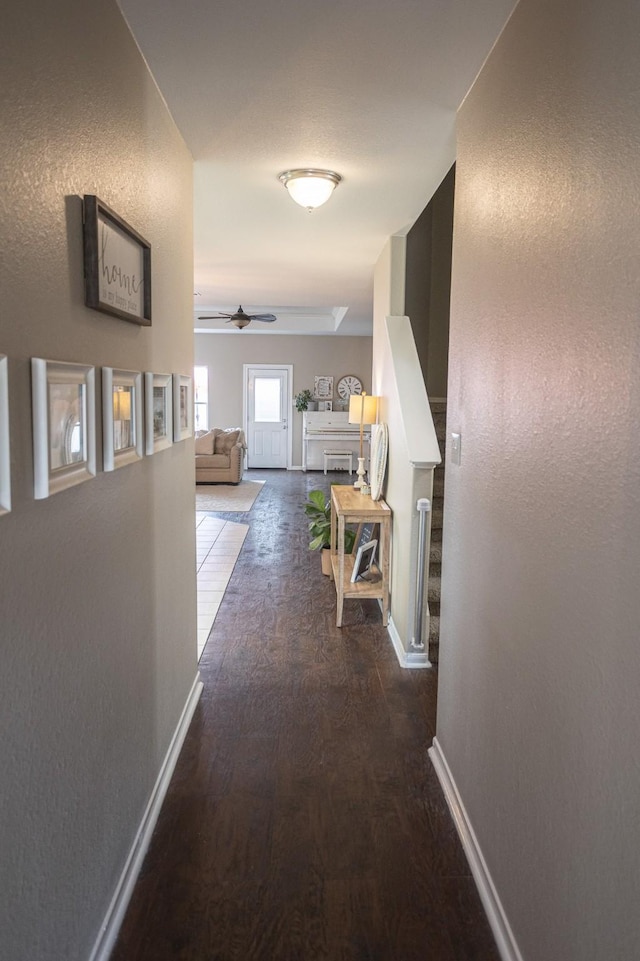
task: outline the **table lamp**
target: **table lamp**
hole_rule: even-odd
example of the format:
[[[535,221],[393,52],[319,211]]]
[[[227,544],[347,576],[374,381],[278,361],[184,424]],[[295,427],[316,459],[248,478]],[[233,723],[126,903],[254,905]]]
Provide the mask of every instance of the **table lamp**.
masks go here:
[[[365,473],[363,446],[363,424],[371,425],[377,423],[378,397],[366,394],[363,390],[362,394],[351,394],[349,401],[349,423],[360,425],[360,444],[357,473],[357,478],[353,488],[360,489],[366,485],[364,477]]]

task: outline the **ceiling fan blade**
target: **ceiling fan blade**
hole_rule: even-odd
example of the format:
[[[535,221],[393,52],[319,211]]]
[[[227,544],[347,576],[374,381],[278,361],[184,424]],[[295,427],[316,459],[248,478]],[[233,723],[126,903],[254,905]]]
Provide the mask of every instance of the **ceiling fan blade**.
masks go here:
[[[201,316],[198,317],[199,320],[203,320],[220,319],[229,318],[233,315],[227,314],[215,314],[217,315]]]
[[[273,322],[277,319],[275,315],[271,314],[256,314],[254,315],[247,315],[253,320],[255,320],[268,323]]]

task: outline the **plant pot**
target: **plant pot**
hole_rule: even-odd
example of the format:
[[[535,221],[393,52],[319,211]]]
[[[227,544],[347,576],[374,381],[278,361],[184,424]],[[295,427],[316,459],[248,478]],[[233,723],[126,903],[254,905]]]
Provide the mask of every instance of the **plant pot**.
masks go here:
[[[331,558],[331,553],[329,548],[325,548],[321,550],[321,557],[322,573],[327,576],[331,576],[332,571]]]

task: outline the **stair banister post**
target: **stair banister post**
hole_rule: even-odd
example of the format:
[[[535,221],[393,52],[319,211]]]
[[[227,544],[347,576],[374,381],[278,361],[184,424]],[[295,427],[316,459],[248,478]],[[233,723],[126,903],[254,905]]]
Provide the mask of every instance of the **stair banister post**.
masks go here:
[[[417,566],[416,597],[414,627],[411,647],[415,650],[424,650],[425,646],[422,637],[422,627],[424,607],[424,585],[427,530],[427,515],[431,508],[431,501],[427,498],[419,498],[416,503],[416,507],[419,513],[418,562]]]

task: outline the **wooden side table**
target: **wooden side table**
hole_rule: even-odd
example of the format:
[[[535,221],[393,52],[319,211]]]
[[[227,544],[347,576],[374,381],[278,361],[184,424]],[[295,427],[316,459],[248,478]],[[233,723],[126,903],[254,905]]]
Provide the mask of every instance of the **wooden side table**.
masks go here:
[[[389,579],[391,523],[392,512],[383,500],[373,501],[369,495],[364,495],[352,486],[332,485],[331,490],[331,552],[332,578],[335,582],[337,597],[337,627],[342,626],[343,605],[345,598],[374,598],[382,601],[382,621],[384,626],[388,625],[389,603]],[[370,579],[351,582],[356,553],[344,554],[344,531],[347,523],[374,523],[379,525],[378,557],[371,571]]]

